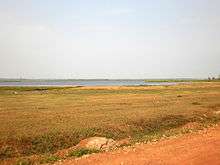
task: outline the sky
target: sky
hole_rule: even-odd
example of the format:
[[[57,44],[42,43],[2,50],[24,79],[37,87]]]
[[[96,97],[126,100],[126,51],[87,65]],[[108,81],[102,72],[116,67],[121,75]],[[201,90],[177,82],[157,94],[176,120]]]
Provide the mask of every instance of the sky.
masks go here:
[[[214,0],[113,0],[22,0],[0,0],[0,77],[3,78],[68,78],[78,79],[95,78],[123,79],[154,78],[205,78],[209,76],[218,76],[220,72],[220,0]]]

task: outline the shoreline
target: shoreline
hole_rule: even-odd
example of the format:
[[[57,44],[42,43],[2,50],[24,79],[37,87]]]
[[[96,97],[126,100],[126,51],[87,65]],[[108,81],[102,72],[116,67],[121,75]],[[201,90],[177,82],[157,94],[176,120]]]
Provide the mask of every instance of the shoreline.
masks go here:
[[[162,83],[164,82],[159,83],[155,82],[155,84],[151,83],[145,85],[139,84],[141,85],[7,85],[9,84],[5,85],[1,85],[1,82],[0,84],[0,88],[3,87],[25,87],[23,88],[28,87],[34,87],[32,88],[39,87],[43,87],[48,88],[53,87],[51,88],[55,87],[59,87],[64,88],[66,87],[69,88],[74,87],[72,88],[80,87],[78,88],[83,87],[104,87],[102,88],[107,87],[105,88],[114,87],[144,87],[161,86],[172,86],[186,84],[191,84],[196,82],[166,82]],[[204,83],[206,82],[201,82]]]

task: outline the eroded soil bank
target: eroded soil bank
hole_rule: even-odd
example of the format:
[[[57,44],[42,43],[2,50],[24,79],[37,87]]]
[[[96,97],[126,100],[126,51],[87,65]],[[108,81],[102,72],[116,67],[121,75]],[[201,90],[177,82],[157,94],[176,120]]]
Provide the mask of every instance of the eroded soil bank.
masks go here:
[[[81,159],[74,159],[56,163],[56,165],[118,165],[132,165],[139,164],[137,165],[156,164],[179,164],[208,165],[206,164],[218,165],[220,162],[220,126],[215,127],[211,128],[195,133],[187,134],[183,136],[169,139],[170,140],[162,140],[158,142],[147,144],[140,144],[133,147],[118,150],[118,151],[103,153],[96,154],[80,158]]]

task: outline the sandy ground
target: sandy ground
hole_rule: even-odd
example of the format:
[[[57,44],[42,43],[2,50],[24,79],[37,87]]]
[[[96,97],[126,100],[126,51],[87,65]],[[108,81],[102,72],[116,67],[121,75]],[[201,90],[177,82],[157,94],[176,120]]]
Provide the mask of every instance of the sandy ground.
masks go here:
[[[120,149],[116,151],[96,154],[88,156],[83,157],[79,159],[72,159],[61,162],[56,163],[56,165],[118,165],[143,165],[152,164],[156,165],[161,164],[178,165],[176,164],[187,165],[220,165],[220,126],[215,127],[207,129],[200,132],[189,134],[179,137],[163,140],[154,143],[146,144],[141,144],[137,145],[133,148]]]

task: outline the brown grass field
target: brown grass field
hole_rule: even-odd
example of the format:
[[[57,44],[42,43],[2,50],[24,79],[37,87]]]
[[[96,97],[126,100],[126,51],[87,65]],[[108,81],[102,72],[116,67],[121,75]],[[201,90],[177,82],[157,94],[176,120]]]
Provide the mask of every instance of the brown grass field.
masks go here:
[[[112,138],[117,140],[126,138],[130,138],[132,142],[141,141],[147,141],[155,138],[159,138],[164,135],[170,136],[176,133],[175,131],[189,123],[197,123],[202,128],[217,123],[220,119],[219,110],[220,112],[220,82],[200,82],[196,83],[181,84],[172,86],[157,86],[101,87],[0,87],[0,162],[7,160],[35,155],[50,155],[62,149],[68,148],[75,145],[81,140],[87,137],[96,136],[103,136]],[[181,132],[187,134],[188,129]],[[58,160],[54,156],[51,160]]]

